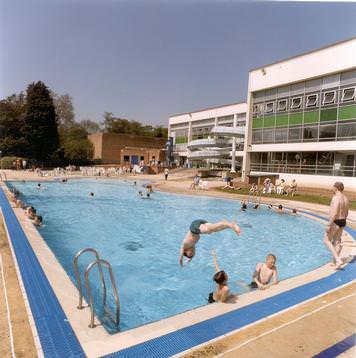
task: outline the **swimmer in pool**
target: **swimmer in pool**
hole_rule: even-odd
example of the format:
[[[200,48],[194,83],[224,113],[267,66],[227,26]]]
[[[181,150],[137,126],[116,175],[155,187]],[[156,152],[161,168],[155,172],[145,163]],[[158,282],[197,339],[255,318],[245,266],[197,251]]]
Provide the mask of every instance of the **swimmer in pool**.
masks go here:
[[[38,227],[42,225],[42,222],[43,220],[41,215],[36,215],[34,219],[34,225]]]
[[[209,234],[227,229],[232,229],[238,236],[241,231],[239,227],[235,221],[230,222],[223,220],[217,223],[210,223],[205,220],[199,219],[193,221],[190,226],[190,229],[187,233],[182,243],[179,256],[179,264],[183,267],[183,258],[184,256],[188,258],[189,263],[195,255],[195,246],[200,238],[200,234]]]
[[[247,209],[247,205],[245,200],[244,199],[241,203],[241,209],[239,210],[243,211],[246,211]]]
[[[253,280],[250,285],[251,288],[258,288],[262,290],[270,287],[270,286],[278,284],[278,275],[276,265],[276,256],[272,254],[268,254],[266,258],[266,263],[259,263],[256,265],[256,269],[254,273],[252,278]]]
[[[92,192],[90,192],[89,195],[89,197],[94,197],[94,193]]]
[[[208,300],[209,303],[219,302],[224,303],[231,300],[232,299],[236,300],[238,297],[235,293],[235,295],[230,294],[230,292],[228,284],[228,276],[226,272],[220,269],[219,265],[217,260],[215,251],[213,249],[212,254],[215,268],[216,272],[214,276],[213,275],[213,279],[217,285],[215,292],[211,292],[209,295]]]
[[[349,202],[347,198],[344,194],[344,186],[342,182],[334,182],[333,189],[334,195],[331,202],[330,206],[330,210],[329,221],[325,232],[323,241],[331,253],[333,257],[332,265],[334,265],[336,269],[340,269],[343,264],[343,262],[340,257],[340,253],[342,248],[341,243],[341,238],[343,230],[346,225],[346,221],[348,214],[348,210]]]
[[[279,214],[283,214],[287,213],[283,210],[283,206],[281,204],[277,206],[279,207],[275,208],[274,208],[272,204],[270,204],[269,203],[268,208],[273,210]]]

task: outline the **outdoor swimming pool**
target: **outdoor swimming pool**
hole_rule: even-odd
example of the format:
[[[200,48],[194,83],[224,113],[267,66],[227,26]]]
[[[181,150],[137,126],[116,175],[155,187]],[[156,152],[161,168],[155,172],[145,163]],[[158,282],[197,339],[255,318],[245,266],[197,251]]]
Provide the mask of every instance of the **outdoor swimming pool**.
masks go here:
[[[16,186],[23,194],[21,199],[36,207],[39,214],[43,215],[45,226],[40,229],[41,234],[70,277],[74,281],[72,262],[76,252],[85,247],[92,247],[99,251],[101,257],[108,260],[112,265],[119,292],[121,304],[121,331],[173,315],[206,304],[208,293],[214,289],[212,278],[214,269],[210,251],[215,248],[221,268],[228,272],[231,290],[242,293],[246,289],[239,282],[250,282],[256,263],[263,260],[270,251],[276,255],[280,279],[296,276],[325,264],[330,258],[322,242],[324,224],[301,216],[278,215],[263,207],[259,210],[239,211],[240,204],[236,201],[178,195],[155,192],[150,200],[142,200],[136,195],[141,186],[135,187],[132,181],[94,180],[71,180],[65,184],[58,182],[42,183],[45,189],[37,191],[35,182],[16,182]],[[243,230],[239,239],[231,230],[203,236],[197,247],[197,255],[191,263],[183,268],[178,265],[178,255],[181,242],[193,219],[203,218],[213,223],[224,218],[237,220]],[[98,276],[92,275],[92,284],[97,287],[95,294],[97,315],[102,317]],[[80,261],[81,272],[93,259],[88,255]],[[110,332],[115,332],[115,328],[105,317],[102,322]],[[88,192],[95,192],[95,197],[89,197]]]

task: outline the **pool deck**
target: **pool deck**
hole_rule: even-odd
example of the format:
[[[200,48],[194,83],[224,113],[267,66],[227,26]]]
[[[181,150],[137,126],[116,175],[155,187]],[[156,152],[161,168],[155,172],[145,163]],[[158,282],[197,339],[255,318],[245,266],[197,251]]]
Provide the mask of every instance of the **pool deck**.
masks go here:
[[[307,349],[316,354],[347,338],[349,333],[348,327],[338,306],[343,305],[348,313],[352,312],[350,308],[355,301],[351,293],[356,293],[355,281],[356,271],[354,262],[346,266],[344,271],[336,272],[327,265],[300,276],[284,281],[266,291],[257,291],[242,295],[236,304],[227,305],[217,304],[206,306],[148,325],[114,335],[108,335],[102,327],[88,330],[88,312],[79,311],[75,308],[77,295],[75,288],[35,228],[19,209],[14,209],[16,217],[39,261],[53,290],[58,298],[65,315],[70,318],[70,325],[87,357],[95,357],[107,354],[111,356],[155,356],[148,353],[151,349],[172,344],[178,346],[157,356],[170,356],[174,354],[186,354],[191,357],[224,356],[258,357],[257,351],[261,352],[261,346],[270,350],[273,345],[269,343],[265,346],[263,342],[273,341],[277,335],[295,336],[297,342],[301,342],[304,350],[295,348],[291,339],[285,339],[277,345],[278,351],[283,352],[282,345],[289,354],[283,356],[303,356]],[[263,308],[264,302],[273,303],[278,309],[265,312],[264,316],[255,317],[242,326],[221,327],[213,334],[206,334],[206,340],[197,337],[193,340],[186,334],[195,335],[212,327],[219,327],[219,316],[224,315],[224,321],[242,321],[244,311],[253,306],[253,311]],[[339,334],[333,335],[320,332],[321,339],[316,339],[320,344],[309,348],[308,341],[311,333],[301,336],[300,325],[309,327],[308,319],[318,323],[321,332],[331,326],[323,323],[323,312],[334,312],[335,319],[341,326]],[[230,199],[239,199],[238,195],[213,191],[188,191],[187,181],[181,180],[158,181],[158,189],[184,194],[205,195]],[[325,215],[329,208],[319,205],[278,200],[288,206]],[[295,289],[306,296],[296,300],[287,295]],[[355,249],[348,248],[345,252],[346,256],[355,255]],[[356,212],[350,212],[351,226],[356,220]],[[328,294],[335,304],[325,307]],[[262,332],[256,336],[263,335],[257,339],[250,340],[257,332]],[[270,327],[280,327],[277,331],[269,332]],[[314,294],[308,296],[307,290],[315,290]],[[195,349],[198,344],[202,344],[206,348]],[[311,313],[300,318],[301,312]],[[331,341],[324,338],[330,336],[334,338]],[[282,302],[290,302],[285,308]],[[351,325],[355,326],[355,322],[350,319]],[[141,175],[132,179],[142,179]],[[355,237],[353,230],[349,228],[350,232]],[[182,339],[189,342],[183,345]],[[311,336],[316,338],[315,331]],[[114,354],[109,353],[122,351]]]

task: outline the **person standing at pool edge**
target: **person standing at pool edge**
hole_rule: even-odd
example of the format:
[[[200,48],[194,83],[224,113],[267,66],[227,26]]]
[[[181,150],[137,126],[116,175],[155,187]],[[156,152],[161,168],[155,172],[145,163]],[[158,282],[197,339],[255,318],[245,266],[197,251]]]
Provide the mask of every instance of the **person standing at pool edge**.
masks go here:
[[[235,221],[230,222],[223,220],[217,223],[210,223],[205,220],[199,219],[193,221],[190,226],[190,229],[187,233],[182,243],[180,251],[179,260],[179,264],[183,267],[183,256],[187,257],[190,262],[195,255],[195,246],[200,238],[200,234],[209,234],[231,228],[238,236],[241,231],[239,227]]]
[[[348,207],[349,203],[347,197],[343,194],[344,186],[342,182],[335,182],[333,186],[334,195],[331,202],[330,207],[329,221],[324,235],[324,242],[327,247],[333,256],[333,259],[336,269],[339,269],[343,263],[340,257],[341,247],[341,238],[343,229],[346,225],[346,219],[348,215]]]
[[[167,182],[169,171],[169,169],[167,168],[166,167],[164,171],[165,179]]]

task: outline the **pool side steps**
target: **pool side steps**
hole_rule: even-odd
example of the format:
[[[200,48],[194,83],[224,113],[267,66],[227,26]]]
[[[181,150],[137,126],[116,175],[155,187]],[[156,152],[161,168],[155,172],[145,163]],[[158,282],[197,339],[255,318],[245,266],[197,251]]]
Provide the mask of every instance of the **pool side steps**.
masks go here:
[[[89,252],[95,255],[95,261],[91,262],[87,267],[84,273],[85,281],[85,285],[88,296],[88,306],[91,312],[91,317],[89,325],[89,328],[95,328],[96,326],[95,322],[94,305],[93,297],[92,297],[89,280],[89,274],[93,267],[98,266],[98,269],[102,285],[103,293],[103,305],[104,311],[114,323],[116,327],[119,326],[120,320],[120,303],[119,296],[115,280],[110,263],[108,261],[101,259],[99,253],[95,249],[91,248],[86,248],[79,251],[75,256],[73,262],[74,273],[77,281],[77,286],[79,294],[79,303],[77,307],[79,309],[85,308],[83,305],[83,295],[82,284],[78,267],[78,260],[81,255],[85,253]],[[113,288],[113,292],[114,296],[116,309],[113,315],[107,306],[106,298],[107,296],[107,290],[104,276],[102,268],[103,265],[108,269],[111,283]]]

